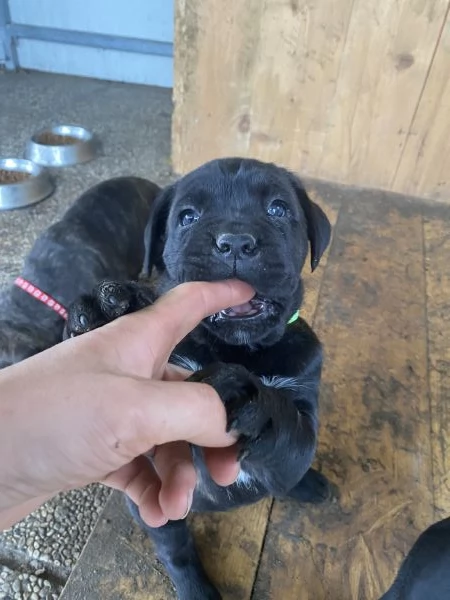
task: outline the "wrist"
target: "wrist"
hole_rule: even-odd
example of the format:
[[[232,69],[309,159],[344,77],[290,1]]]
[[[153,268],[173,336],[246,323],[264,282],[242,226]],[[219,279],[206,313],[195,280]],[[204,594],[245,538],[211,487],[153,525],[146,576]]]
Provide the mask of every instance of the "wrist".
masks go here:
[[[1,425],[0,446],[0,514],[15,510],[15,508],[30,502],[38,502],[37,498],[53,496],[52,490],[40,489],[38,478],[39,466],[40,461],[36,451],[36,445],[33,440],[37,425],[37,420],[33,414],[33,398],[21,390],[22,383],[18,381],[24,379],[16,375],[17,366],[12,366],[0,372],[0,421]]]

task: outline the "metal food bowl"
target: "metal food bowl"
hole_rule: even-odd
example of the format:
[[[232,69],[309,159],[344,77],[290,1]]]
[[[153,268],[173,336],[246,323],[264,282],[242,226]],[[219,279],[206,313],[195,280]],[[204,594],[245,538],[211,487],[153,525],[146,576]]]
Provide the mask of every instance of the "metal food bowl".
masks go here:
[[[53,184],[47,172],[40,166],[28,160],[17,158],[0,158],[0,210],[6,210],[24,207],[38,202],[49,196],[54,190]]]
[[[27,143],[25,154],[26,158],[38,164],[50,167],[63,167],[87,162],[93,159],[97,153],[97,144],[92,133],[82,127],[70,125],[59,125],[41,130],[35,133]]]

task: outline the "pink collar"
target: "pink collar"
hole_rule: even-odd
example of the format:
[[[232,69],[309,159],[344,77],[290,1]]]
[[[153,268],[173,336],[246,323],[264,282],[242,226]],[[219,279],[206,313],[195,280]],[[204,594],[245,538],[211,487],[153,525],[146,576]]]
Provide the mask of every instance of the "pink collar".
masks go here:
[[[67,310],[51,296],[45,293],[37,287],[29,282],[20,276],[15,280],[14,284],[34,298],[40,301],[60,315],[64,320],[67,320]]]

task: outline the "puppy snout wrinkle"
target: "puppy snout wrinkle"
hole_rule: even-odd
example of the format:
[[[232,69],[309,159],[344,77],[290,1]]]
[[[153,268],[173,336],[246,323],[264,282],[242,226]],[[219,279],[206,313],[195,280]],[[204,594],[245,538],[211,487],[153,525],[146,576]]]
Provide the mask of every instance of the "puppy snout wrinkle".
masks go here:
[[[215,242],[216,251],[225,256],[233,256],[239,258],[244,258],[254,256],[259,252],[257,241],[254,236],[248,233],[241,233],[237,234],[231,233],[221,233],[216,237]]]

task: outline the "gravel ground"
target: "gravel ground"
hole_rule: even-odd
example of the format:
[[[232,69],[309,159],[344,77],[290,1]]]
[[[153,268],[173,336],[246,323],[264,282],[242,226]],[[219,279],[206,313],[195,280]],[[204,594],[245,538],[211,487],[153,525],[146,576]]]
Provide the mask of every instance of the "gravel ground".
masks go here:
[[[30,208],[14,211],[0,212],[0,287],[19,274],[23,258],[41,231],[57,219],[79,194],[95,183],[110,177],[133,174],[149,178],[163,185],[170,181],[170,144],[171,90],[46,74],[21,72],[16,74],[0,73],[0,156],[22,156],[27,138],[37,129],[58,122],[80,124],[94,131],[99,137],[103,146],[102,156],[89,163],[55,171],[56,191],[50,198]],[[0,534],[0,600],[18,600],[57,599],[108,497],[109,491],[100,484],[58,496],[12,528]]]
[[[36,573],[19,573],[5,566],[0,568],[0,584],[2,591],[0,591],[0,599],[5,600],[20,600],[24,598],[32,600],[57,600],[58,596],[57,589],[46,579],[39,575],[41,569],[36,566]]]
[[[8,598],[34,600],[33,593],[38,593],[38,598],[57,598],[79,556],[84,545],[101,512],[110,492],[108,488],[101,485],[93,485],[86,488],[59,495],[10,529],[0,534],[0,562],[4,563],[0,577],[0,598]],[[40,586],[40,591],[34,589]]]

